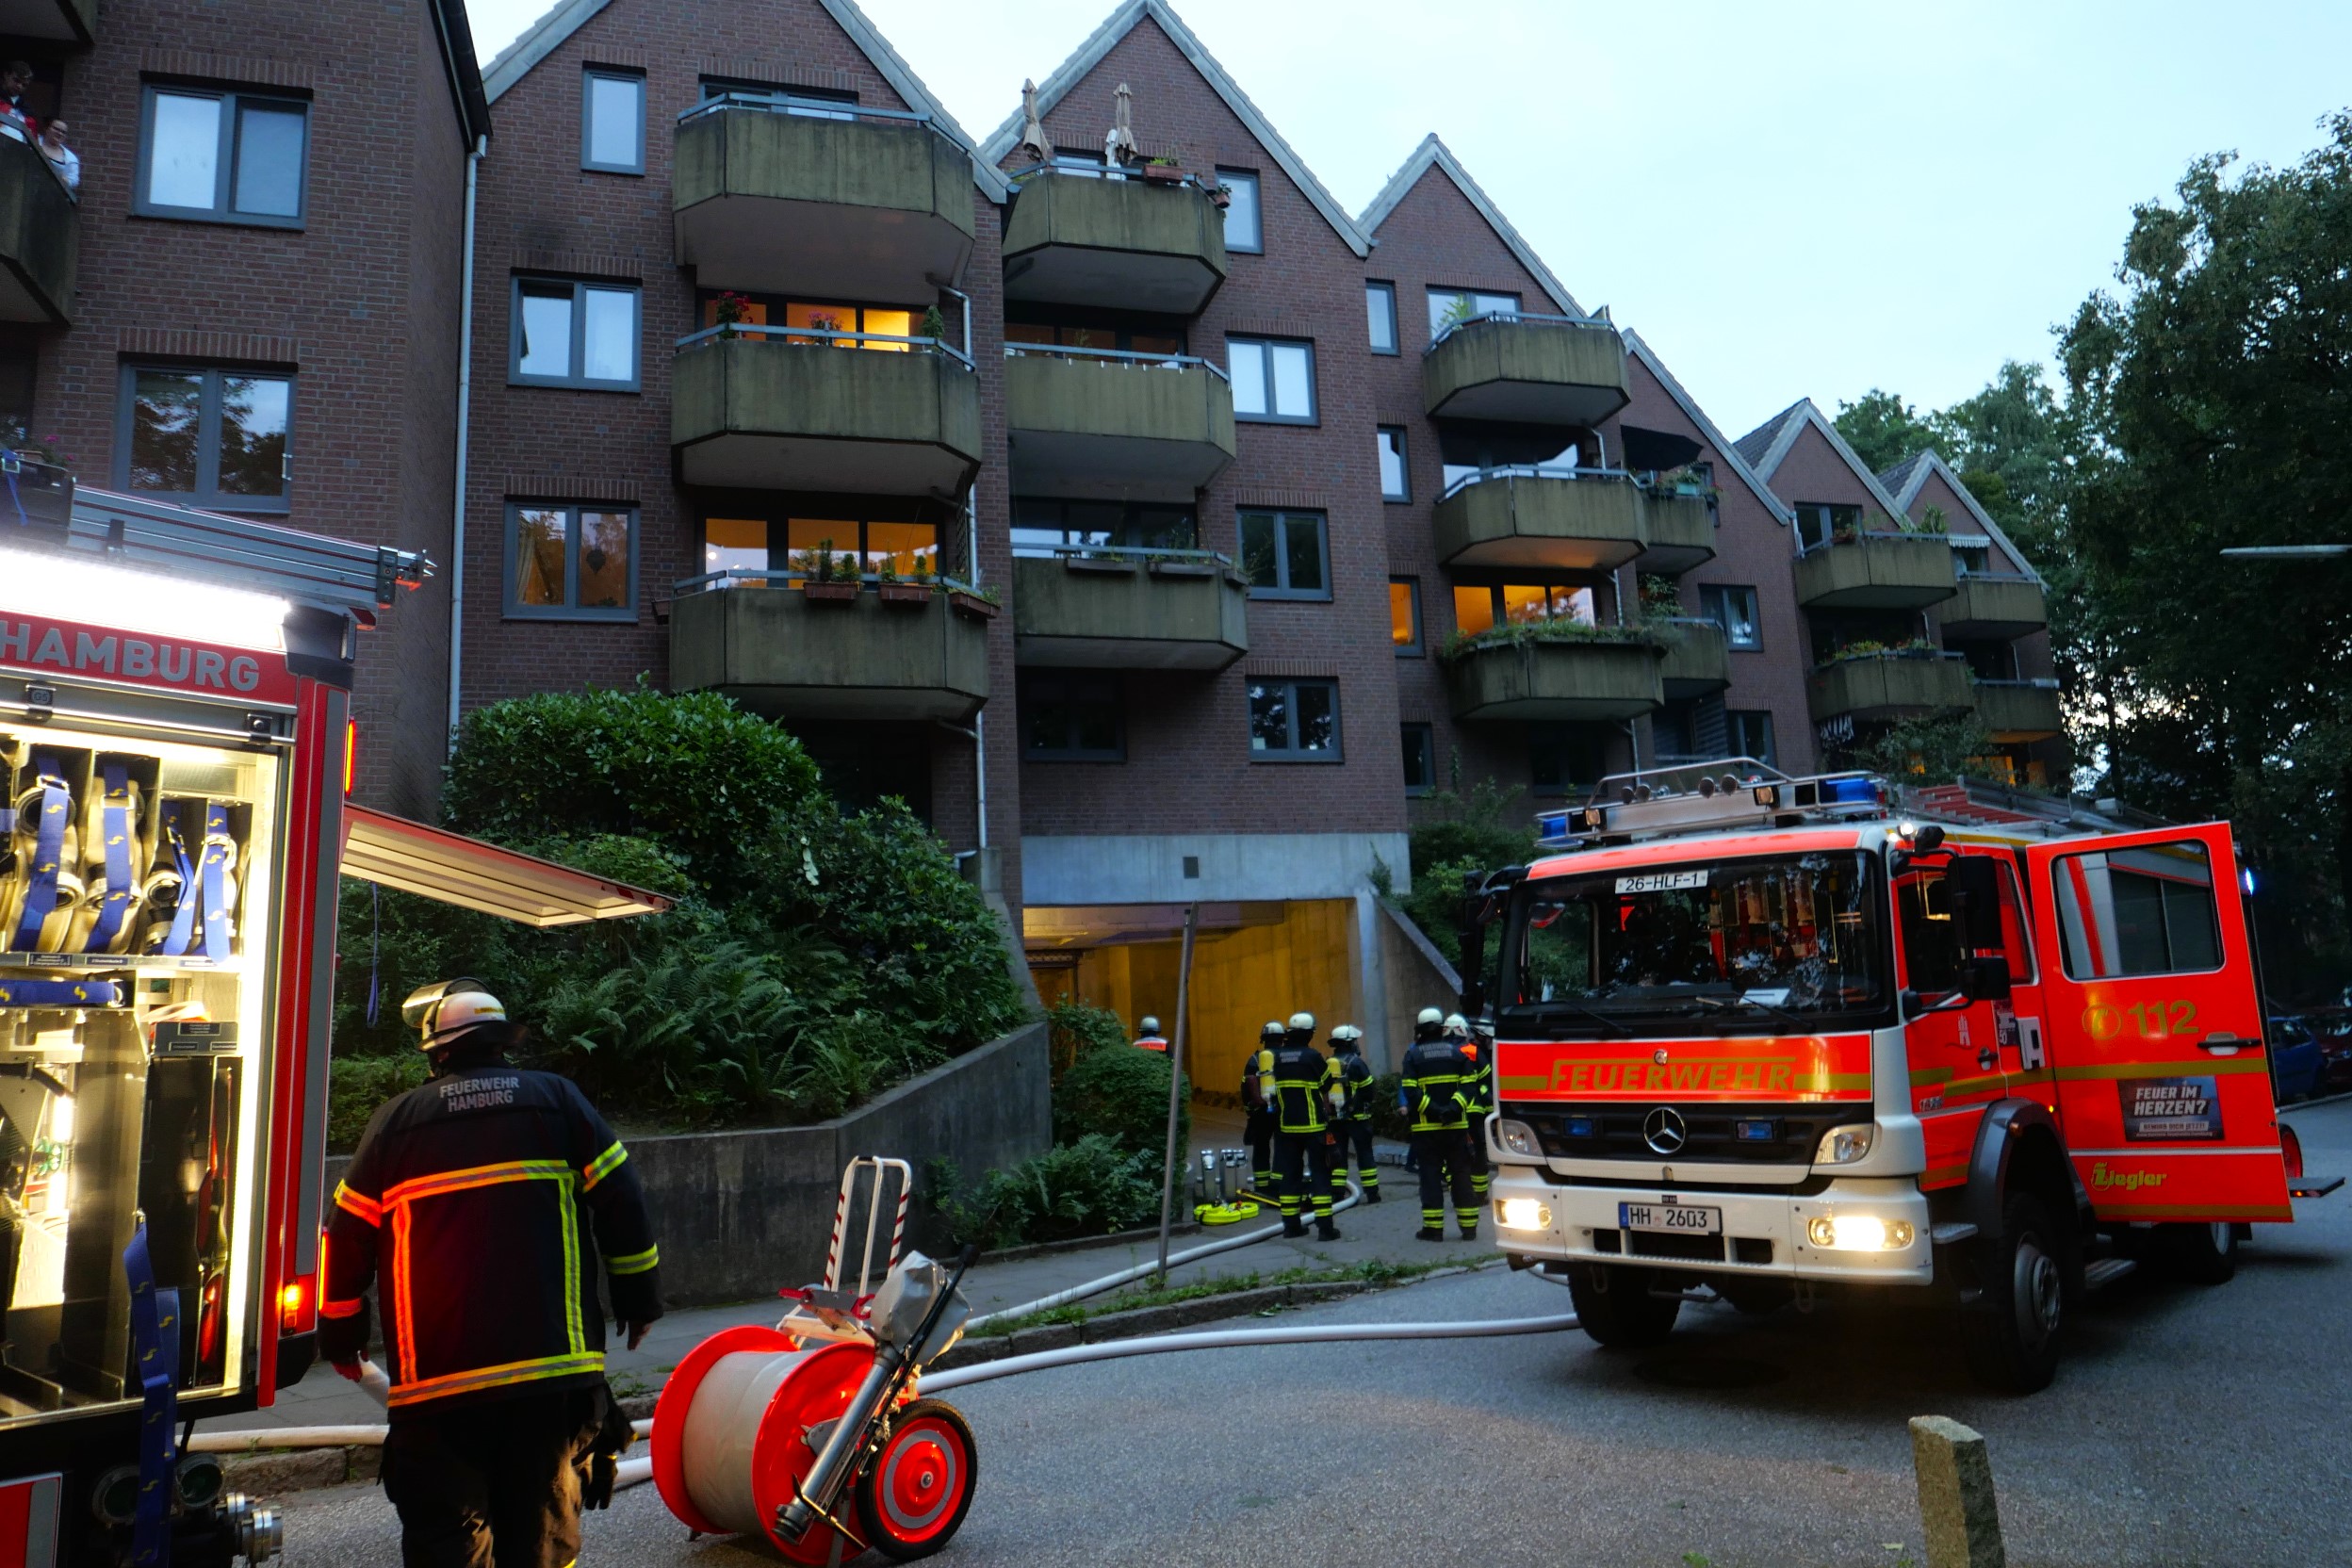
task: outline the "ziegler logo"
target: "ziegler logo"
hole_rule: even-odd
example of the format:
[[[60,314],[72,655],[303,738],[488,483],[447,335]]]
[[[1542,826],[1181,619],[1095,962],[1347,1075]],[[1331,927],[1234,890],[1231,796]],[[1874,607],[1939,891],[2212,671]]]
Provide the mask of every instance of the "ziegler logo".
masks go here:
[[[2111,1170],[2103,1161],[2094,1165],[2091,1184],[2096,1188],[2106,1190],[2135,1190],[2143,1186],[2154,1187],[2162,1184],[2166,1178],[2164,1173],[2141,1171],[2123,1172]]]

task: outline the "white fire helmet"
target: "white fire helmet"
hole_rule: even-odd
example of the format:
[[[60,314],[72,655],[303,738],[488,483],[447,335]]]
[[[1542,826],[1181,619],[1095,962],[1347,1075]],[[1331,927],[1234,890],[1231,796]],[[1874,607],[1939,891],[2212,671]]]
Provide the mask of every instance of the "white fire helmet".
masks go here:
[[[1140,1032],[1146,1036],[1156,1036],[1159,1032],[1160,1026],[1159,1021],[1155,1017],[1146,1016],[1140,1020]]]
[[[1270,1021],[1262,1025],[1261,1039],[1280,1039],[1286,1032],[1283,1024],[1278,1021]]]
[[[1467,1038],[1470,1033],[1470,1027],[1466,1019],[1461,1013],[1455,1013],[1446,1016],[1444,1021],[1445,1032],[1449,1037],[1460,1038]]]
[[[505,1021],[506,1014],[501,1003],[485,989],[482,982],[469,976],[420,987],[402,1004],[403,1021],[419,1029],[419,1048],[430,1051],[450,1042],[463,1031],[482,1023]]]
[[[1330,1037],[1335,1044],[1361,1042],[1364,1033],[1361,1028],[1352,1024],[1343,1024],[1333,1028]]]
[[[1416,1019],[1417,1025],[1424,1026],[1439,1024],[1443,1021],[1444,1016],[1440,1007],[1430,1006],[1421,1010]]]
[[[1287,1027],[1290,1032],[1311,1033],[1315,1030],[1316,1021],[1313,1014],[1303,1011],[1293,1013],[1288,1021]]]

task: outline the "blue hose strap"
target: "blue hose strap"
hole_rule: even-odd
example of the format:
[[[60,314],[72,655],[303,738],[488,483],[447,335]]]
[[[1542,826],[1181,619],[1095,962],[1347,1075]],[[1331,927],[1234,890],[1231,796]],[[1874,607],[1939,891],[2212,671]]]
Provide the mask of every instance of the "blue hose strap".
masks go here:
[[[103,821],[106,892],[84,951],[99,954],[110,953],[122,927],[132,896],[130,835],[132,830],[127,768],[120,760],[103,763]]]
[[[79,1008],[119,1006],[125,1001],[120,982],[110,980],[0,979],[0,1006]]]
[[[203,956],[211,961],[225,961],[230,956],[232,930],[231,912],[226,906],[225,874],[236,845],[228,830],[228,808],[225,802],[210,801],[204,802],[204,835],[200,874],[203,895]]]
[[[22,462],[12,461],[4,466],[8,490],[17,521],[21,526],[29,529],[32,524],[23,506],[16,478]]]
[[[168,818],[168,836],[179,878],[179,892],[171,925],[159,949],[163,956],[176,956],[185,955],[192,937],[199,892],[193,867],[176,813]]]
[[[141,1391],[138,1502],[134,1517],[131,1563],[137,1568],[166,1568],[171,1555],[171,1506],[174,1496],[177,1452],[176,1380],[180,1357],[178,1290],[155,1286],[145,1225],[142,1220],[122,1255],[131,1293],[130,1313],[136,1372]]]
[[[70,792],[60,776],[54,758],[43,755],[34,759],[41,792],[33,864],[12,948],[21,952],[39,951],[42,926],[56,908],[58,875],[61,866],[63,840],[71,806]]]

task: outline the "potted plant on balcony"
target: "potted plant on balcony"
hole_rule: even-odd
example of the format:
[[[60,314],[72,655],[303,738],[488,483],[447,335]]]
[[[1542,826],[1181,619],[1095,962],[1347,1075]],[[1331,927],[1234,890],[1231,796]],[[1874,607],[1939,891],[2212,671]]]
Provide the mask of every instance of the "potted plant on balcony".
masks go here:
[[[994,587],[975,587],[941,578],[941,589],[948,595],[951,611],[967,618],[984,622],[993,620],[1001,611],[1001,600]]]
[[[1142,165],[1141,172],[1148,183],[1168,185],[1179,183],[1184,178],[1184,172],[1175,159],[1162,156],[1152,158]]]
[[[1232,198],[1232,191],[1229,188],[1221,184],[1205,187],[1205,192],[1211,204],[1222,212],[1229,207]]]
[[[804,594],[812,602],[849,602],[856,598],[861,587],[852,558],[846,555],[836,557],[831,538],[821,541],[812,557],[813,575],[804,580]]]
[[[931,583],[922,576],[911,581],[902,580],[898,575],[895,556],[887,554],[882,557],[877,569],[876,593],[885,605],[920,607],[932,596]],[[924,571],[923,557],[918,555],[915,562],[918,574]]]
[[[737,326],[750,316],[753,302],[745,296],[738,292],[728,291],[720,293],[712,305],[713,324],[720,329],[718,335],[723,339],[730,339],[739,335]]]

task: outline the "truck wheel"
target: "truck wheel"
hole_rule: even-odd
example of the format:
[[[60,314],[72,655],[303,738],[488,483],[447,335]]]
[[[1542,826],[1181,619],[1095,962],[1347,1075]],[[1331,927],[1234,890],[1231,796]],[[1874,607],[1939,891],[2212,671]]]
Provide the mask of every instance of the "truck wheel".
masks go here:
[[[2160,1227],[2161,1255],[2169,1273],[2188,1282],[2208,1285],[2225,1283],[2234,1276],[2238,1256],[2236,1227],[2225,1222],[2167,1224]]]
[[[1571,1298],[1582,1328],[1597,1344],[1613,1348],[1643,1348],[1661,1343],[1671,1333],[1680,1311],[1680,1299],[1650,1296],[1653,1273],[1649,1268],[1576,1265],[1570,1275]]]
[[[2049,1385],[2055,1374],[2063,1318],[2063,1275],[2059,1237],[2041,1200],[2029,1192],[2011,1193],[2003,1205],[2002,1230],[1985,1255],[1982,1299],[1961,1310],[1962,1340],[1971,1372],[1988,1387],[2006,1392],[2032,1394]]]

